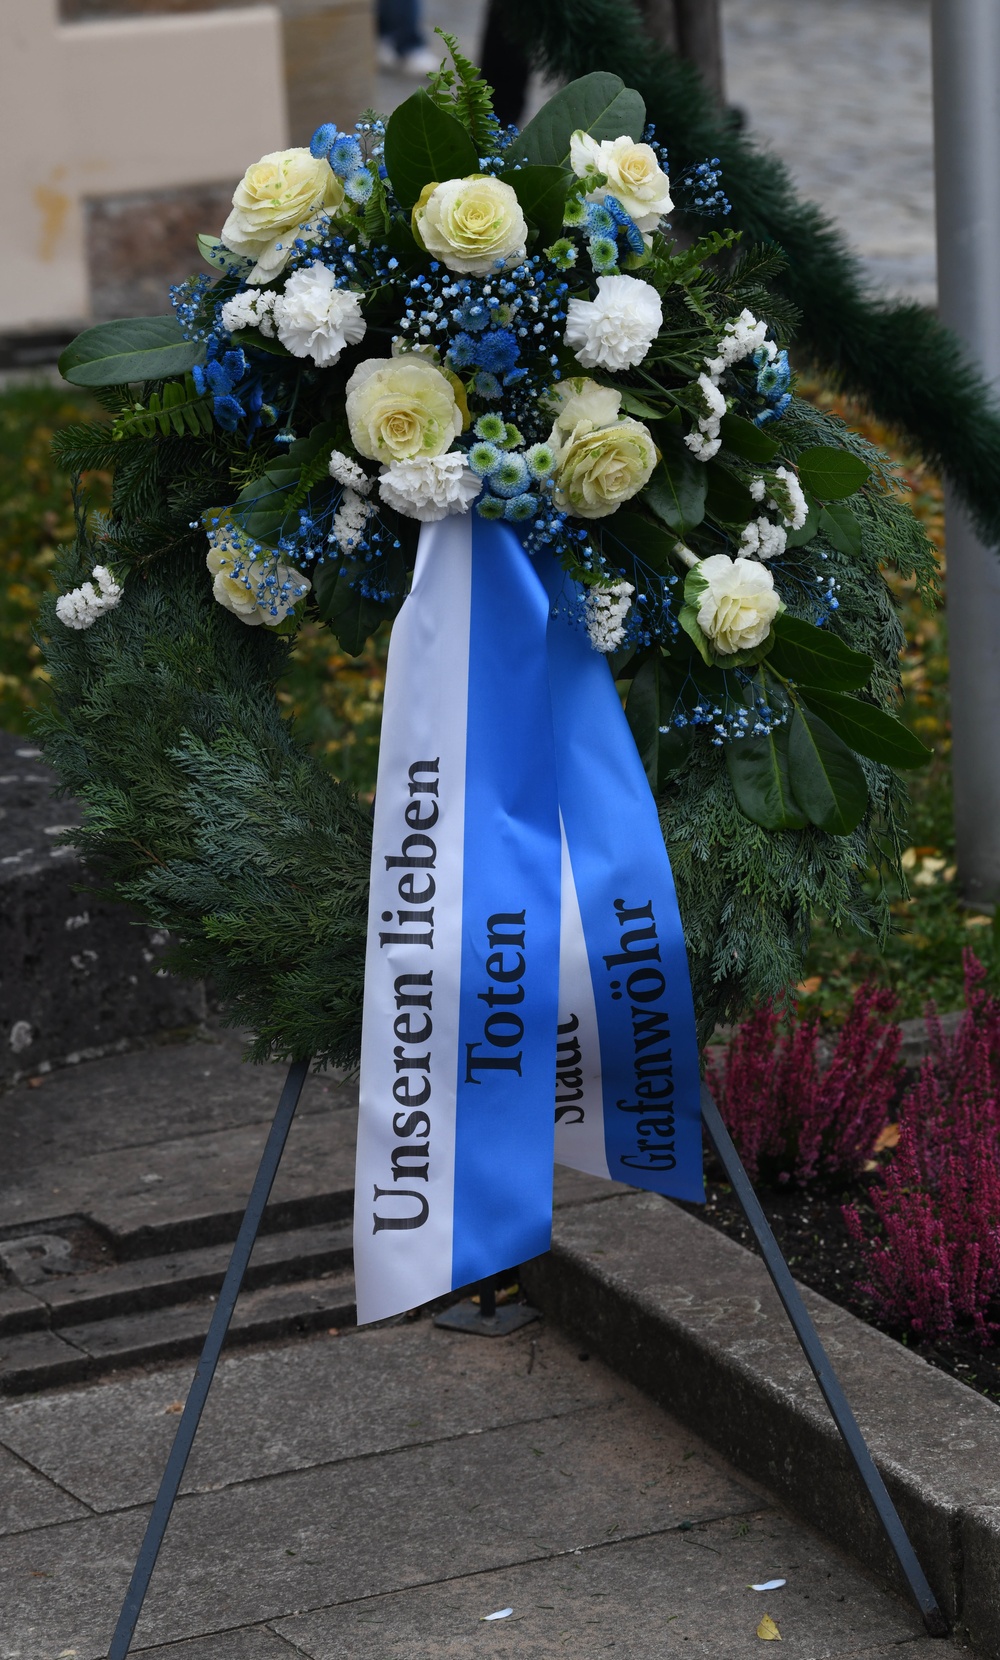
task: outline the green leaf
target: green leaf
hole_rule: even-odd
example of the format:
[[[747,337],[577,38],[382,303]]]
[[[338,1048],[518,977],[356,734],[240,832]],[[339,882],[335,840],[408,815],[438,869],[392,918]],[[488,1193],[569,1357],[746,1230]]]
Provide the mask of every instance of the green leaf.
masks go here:
[[[459,121],[436,105],[422,87],[396,108],[387,124],[384,145],[384,160],[397,200],[409,212],[427,183],[467,177],[479,172],[479,157],[471,138]]]
[[[619,77],[607,72],[596,71],[572,82],[555,94],[526,126],[507,154],[511,163],[566,167],[569,161],[571,134],[580,128],[599,142],[626,134],[638,141],[646,123],[645,105],[639,93],[626,87]]]
[[[182,375],[204,359],[204,344],[185,341],[173,315],[116,320],[89,328],[76,337],[59,357],[58,366],[62,377],[74,385],[99,386],[159,380]]]
[[[567,175],[562,168],[550,166],[530,166],[510,174],[506,181],[512,185],[528,222],[539,230],[544,245],[556,241],[562,234],[562,224],[568,186]]]
[[[832,834],[846,835],[858,826],[868,806],[867,784],[860,764],[851,751],[825,723],[810,711],[797,708],[792,718],[788,743],[789,778],[794,798],[811,823]]]
[[[665,574],[672,570],[671,554],[675,538],[660,525],[633,510],[623,508],[607,518],[601,526],[602,546],[615,563],[620,563],[622,551],[638,558],[658,572]]]
[[[725,744],[726,765],[738,806],[745,816],[766,829],[801,829],[807,822],[793,795],[789,775],[789,732],[787,726],[778,726],[766,737],[746,738]]]
[[[851,749],[875,761],[903,770],[925,765],[933,753],[906,727],[894,717],[870,704],[837,692],[806,685],[799,687],[801,697]]]
[[[814,446],[801,452],[796,459],[800,480],[803,486],[825,501],[848,497],[862,487],[870,475],[870,469],[864,461],[847,450],[828,446]]]
[[[760,507],[751,496],[747,487],[732,473],[717,463],[699,464],[707,477],[707,490],[705,509],[708,516],[723,523],[744,526],[759,515]]]
[[[841,552],[852,557],[859,557],[862,551],[862,528],[857,518],[850,508],[843,503],[835,502],[823,508],[819,516],[819,527],[833,545]]]
[[[773,625],[775,639],[768,664],[787,679],[834,691],[851,691],[867,686],[874,664],[870,657],[851,648],[830,632],[784,612],[777,617]]]
[[[260,350],[270,355],[281,356],[287,358],[293,356],[284,345],[275,337],[267,337],[255,329],[235,331],[231,337],[231,344],[244,348]]]
[[[621,393],[621,407],[629,413],[641,419],[659,421],[676,417],[676,411],[669,411],[652,405],[630,390],[616,387]]]
[[[685,634],[689,637],[706,666],[712,667],[716,664],[709,643],[697,620],[697,610],[693,604],[685,603],[678,612],[678,621]]]
[[[251,269],[255,261],[251,259],[233,252],[225,246],[217,236],[202,233],[197,236],[196,243],[199,254],[205,262],[216,269],[227,273],[240,274]]]
[[[675,695],[666,676],[662,659],[658,650],[642,662],[633,678],[626,703],[626,715],[653,794],[657,796],[662,792],[670,775],[684,765],[691,747],[692,733],[690,729],[660,731],[660,727],[669,717],[675,702]]]
[[[761,465],[767,464],[779,453],[780,444],[767,436],[762,430],[749,421],[729,411],[721,420],[721,434],[724,446],[743,458]]]
[[[708,481],[705,466],[686,453],[679,444],[665,451],[642,494],[642,500],[674,531],[681,537],[701,523],[705,516]]]

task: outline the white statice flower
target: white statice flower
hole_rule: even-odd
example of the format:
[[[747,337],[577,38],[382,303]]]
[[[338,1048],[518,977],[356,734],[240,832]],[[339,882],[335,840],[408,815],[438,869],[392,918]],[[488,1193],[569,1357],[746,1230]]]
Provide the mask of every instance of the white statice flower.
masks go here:
[[[598,141],[581,129],[572,133],[570,143],[570,165],[578,178],[598,173],[606,177],[607,185],[594,188],[588,195],[587,200],[600,200],[608,191],[617,198],[641,232],[653,232],[662,218],[673,207],[668,176],[661,168],[657,154],[650,145],[636,142],[626,134],[613,140]]]
[[[592,300],[569,299],[564,340],[585,368],[601,367],[613,371],[635,366],[643,360],[662,325],[662,304],[656,289],[645,281],[625,275],[605,275],[598,278],[596,299]]]
[[[749,483],[749,492],[753,500],[757,502],[763,502],[766,495],[766,480],[761,476],[757,476]]]
[[[369,493],[373,481],[354,460],[343,452],[335,449],[331,452],[328,468],[329,475],[336,482],[347,488],[364,495]]]
[[[592,644],[597,651],[608,655],[618,649],[624,638],[627,615],[631,607],[634,586],[625,580],[606,585],[588,587],[585,599],[585,612],[587,632]]]
[[[221,315],[223,325],[231,333],[254,328],[266,337],[273,337],[275,332],[272,314],[277,296],[273,290],[244,290],[223,304]]]
[[[774,524],[766,518],[761,516],[747,525],[742,533],[738,551],[740,555],[747,554],[754,554],[760,559],[765,561],[778,556],[785,551],[787,536],[785,528]]]
[[[767,502],[770,508],[781,512],[784,524],[788,529],[797,530],[804,526],[808,513],[808,508],[804,493],[796,473],[780,465],[775,470],[772,486],[773,498]]]
[[[117,607],[124,591],[105,566],[96,566],[92,573],[94,582],[88,581],[70,592],[60,596],[56,602],[56,616],[66,627],[76,630],[87,630],[105,613]]]
[[[748,308],[744,308],[738,318],[728,321],[724,326],[723,336],[717,343],[717,358],[710,360],[706,359],[706,365],[716,378],[727,367],[752,355],[758,350],[763,350],[770,361],[777,355],[777,346],[767,339],[767,323],[758,320]]]
[[[481,492],[484,483],[466,464],[465,453],[453,451],[442,455],[395,461],[383,469],[379,482],[379,494],[385,503],[406,516],[426,523],[439,521],[453,514],[465,513]]]
[[[311,587],[309,579],[292,567],[281,564],[273,550],[248,541],[244,534],[233,525],[226,513],[220,513],[207,522],[209,549],[205,562],[213,578],[213,595],[217,601],[247,625],[276,627],[291,613],[295,605]]]
[[[755,648],[763,643],[781,606],[770,571],[758,561],[718,554],[700,561],[695,574],[700,578],[697,615],[698,625],[716,652],[724,656]]]
[[[360,538],[373,510],[373,504],[354,488],[347,485],[335,516],[330,539],[345,551],[353,547]],[[371,481],[365,478],[366,489],[370,489]]]
[[[351,290],[337,286],[335,275],[328,267],[318,261],[292,272],[282,293],[276,298],[273,314],[278,339],[295,357],[310,358],[320,367],[329,367],[337,363],[346,345],[358,343],[366,333],[367,325],[363,315],[359,296]]]
[[[721,447],[721,420],[727,409],[726,399],[708,373],[701,373],[696,383],[702,394],[705,407],[705,414],[697,419],[697,429],[686,435],[684,442],[696,458],[706,462],[714,456]]]

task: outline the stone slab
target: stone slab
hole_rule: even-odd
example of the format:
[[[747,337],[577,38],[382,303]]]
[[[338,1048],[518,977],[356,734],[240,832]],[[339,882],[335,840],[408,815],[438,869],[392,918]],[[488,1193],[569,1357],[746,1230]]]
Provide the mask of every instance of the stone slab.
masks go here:
[[[105,1366],[121,1367],[199,1353],[214,1311],[214,1297],[159,1309],[147,1314],[130,1315],[63,1328],[61,1335],[77,1350]],[[311,1331],[321,1326],[352,1324],[355,1317],[355,1295],[353,1277],[332,1275],[327,1278],[253,1291],[240,1296],[227,1333],[227,1344],[260,1342],[287,1335]]]
[[[640,1538],[672,1527],[755,1513],[761,1503],[653,1407],[635,1397],[621,1406],[583,1411],[544,1426],[515,1426],[181,1498],[176,1508],[137,1635],[138,1647],[281,1618],[329,1602],[331,1591],[348,1601],[623,1538]],[[81,1660],[101,1660],[141,1535],[144,1511],[127,1511],[0,1540],[0,1581],[6,1589],[0,1660],[17,1660],[73,1647]]]
[[[242,1627],[238,1630],[217,1633],[209,1637],[149,1648],[133,1649],[133,1654],[147,1660],[295,1660],[295,1656],[301,1660],[301,1650],[294,1648],[267,1627]]]
[[[193,1492],[288,1471],[364,1458],[445,1437],[458,1437],[520,1423],[537,1423],[541,1434],[546,1421],[637,1397],[598,1362],[580,1362],[577,1349],[558,1334],[540,1327],[499,1343],[475,1342],[422,1320],[413,1324],[359,1332],[222,1360],[185,1476],[184,1491]],[[175,1409],[190,1385],[190,1366],[0,1406],[0,1445],[4,1445],[98,1512],[144,1503],[154,1497],[176,1426]]]
[[[663,1403],[736,1463],[895,1584],[898,1572],[760,1259],[657,1196],[645,1194],[561,1212],[556,1222],[554,1251],[526,1268],[523,1277],[531,1299],[594,1344],[622,1373]],[[1000,1504],[1000,1409],[813,1292],[804,1289],[804,1299],[939,1599],[952,1615],[962,1603],[959,1520],[967,1506]]]
[[[7,1335],[47,1325],[47,1313],[44,1303],[24,1290],[0,1284],[0,1334]]]
[[[56,1183],[44,1170],[4,1189],[0,1199],[0,1228],[79,1213],[108,1234],[121,1256],[150,1255],[234,1238],[254,1180],[270,1120],[221,1131],[187,1135],[139,1147],[123,1147],[75,1159],[60,1166]],[[296,1114],[268,1208],[267,1225],[271,1229],[346,1219],[351,1214],[355,1158],[355,1118],[351,1112],[327,1109]]]
[[[1000,1623],[1000,1506],[977,1506],[969,1509],[962,1518],[961,1547],[965,1581],[965,1594],[961,1614],[961,1633],[990,1656],[998,1651],[998,1627]]]
[[[861,1651],[870,1660],[874,1643],[900,1660],[930,1660],[931,1644],[917,1641],[920,1623],[904,1606],[884,1597],[861,1573],[786,1519],[769,1514],[723,1521],[525,1565],[319,1610],[276,1624],[309,1660],[429,1660],[465,1660],[466,1656],[510,1656],[514,1660],[547,1660],[554,1656],[593,1660],[615,1651],[630,1660],[662,1660],[683,1654],[689,1660],[744,1660],[757,1646],[756,1627],[763,1613],[770,1612],[782,1635],[781,1660],[826,1660]],[[753,1593],[750,1584],[784,1576],[789,1583],[776,1593]],[[509,1619],[485,1623],[486,1614],[512,1607]]]
[[[15,1455],[0,1446],[0,1535],[23,1532],[89,1514],[88,1508]]]
[[[93,1369],[88,1356],[49,1330],[39,1330],[0,1338],[0,1393],[15,1393],[77,1380],[87,1376]]]

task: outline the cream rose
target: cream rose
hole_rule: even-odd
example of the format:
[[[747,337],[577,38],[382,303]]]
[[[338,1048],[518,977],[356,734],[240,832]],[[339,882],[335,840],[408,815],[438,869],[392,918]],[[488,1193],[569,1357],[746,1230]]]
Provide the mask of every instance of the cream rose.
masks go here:
[[[648,232],[655,230],[661,218],[673,208],[668,177],[661,168],[655,151],[647,144],[634,142],[628,135],[599,142],[580,129],[571,135],[570,163],[575,174],[584,179],[588,173],[599,173],[607,177],[607,185],[590,192],[588,200],[600,199],[607,190],[616,197],[641,231]]]
[[[701,560],[685,583],[685,598],[697,607],[697,623],[714,650],[722,656],[751,650],[763,643],[781,606],[771,572],[759,562],[738,557],[734,560],[722,553]]]
[[[560,509],[582,518],[601,518],[613,513],[621,504],[636,495],[649,480],[657,459],[654,443],[648,429],[637,420],[627,419],[611,425],[585,430],[587,423],[581,423],[558,451],[554,483],[554,501]],[[550,442],[557,443],[557,428]]]
[[[324,157],[316,160],[307,148],[293,148],[268,154],[248,168],[233,197],[233,207],[219,237],[225,247],[256,262],[246,281],[255,285],[266,283],[278,275],[291,255],[296,230],[318,210],[333,210],[344,201],[344,188]]]
[[[513,187],[490,176],[475,176],[427,185],[412,212],[414,234],[430,254],[436,255],[453,272],[484,275],[500,266],[517,265],[526,253],[527,226]]]
[[[224,550],[217,545],[212,547],[206,557],[206,564],[213,577],[213,594],[215,599],[248,626],[265,625],[276,627],[291,613],[298,600],[309,590],[311,583],[302,573],[277,561],[248,560],[235,550],[236,543],[230,541]]]
[[[550,388],[546,396],[546,406],[554,411],[555,422],[550,442],[557,451],[577,429],[589,430],[613,425],[617,421],[621,404],[621,394],[587,377],[572,377],[561,381]]]
[[[356,367],[346,386],[346,411],[353,445],[362,456],[386,463],[444,454],[462,429],[462,418],[451,383],[440,369],[416,353],[392,359],[368,359]]]

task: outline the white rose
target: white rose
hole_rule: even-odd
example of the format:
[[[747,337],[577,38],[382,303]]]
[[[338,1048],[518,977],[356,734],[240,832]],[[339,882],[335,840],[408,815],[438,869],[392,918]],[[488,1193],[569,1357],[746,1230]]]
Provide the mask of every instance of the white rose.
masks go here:
[[[346,411],[353,445],[362,456],[387,463],[439,455],[448,449],[462,429],[462,417],[452,385],[442,371],[418,353],[397,358],[366,360],[355,369],[346,386]]]
[[[466,513],[483,488],[482,480],[466,466],[465,456],[460,451],[442,455],[394,462],[381,473],[378,492],[386,504],[407,516],[425,523],[438,521],[452,514]]]
[[[310,357],[320,368],[336,364],[346,344],[355,344],[363,338],[367,328],[358,295],[347,288],[338,288],[333,272],[317,261],[292,273],[274,304],[273,313],[277,335],[282,344],[296,357]]]
[[[277,626],[291,613],[296,603],[311,587],[310,580],[293,568],[281,564],[276,560],[248,560],[236,550],[236,542],[223,536],[215,539],[223,545],[212,545],[205,561],[214,578],[213,593],[216,600],[249,626]]]
[[[626,418],[609,426],[585,430],[582,423],[559,450],[554,478],[553,500],[558,508],[581,518],[599,518],[607,516],[640,491],[648,481],[656,464],[657,452],[650,433],[642,423]]]
[[[560,382],[549,389],[544,402],[554,411],[555,419],[550,444],[558,451],[578,428],[587,431],[612,425],[618,418],[621,404],[621,394],[586,377],[574,377]]]
[[[596,298],[591,301],[570,298],[564,340],[585,368],[600,367],[614,371],[637,365],[643,360],[662,325],[662,305],[657,291],[648,282],[625,275],[598,277]]]
[[[291,254],[296,232],[316,210],[332,210],[342,205],[345,189],[324,158],[314,158],[308,148],[293,148],[267,154],[247,170],[233,197],[233,207],[220,234],[221,243],[232,251],[257,261],[246,280],[255,286],[269,282],[281,272]]]
[[[414,233],[427,251],[440,259],[450,271],[485,276],[499,266],[518,265],[526,253],[527,225],[513,187],[490,176],[475,176],[426,185],[414,208],[412,218]]]
[[[756,561],[719,554],[701,560],[693,573],[704,585],[697,599],[697,622],[709,642],[721,656],[755,648],[767,638],[771,625],[781,606],[770,570]]]
[[[591,192],[587,200],[602,199],[605,190],[616,196],[641,232],[654,231],[662,216],[671,211],[673,205],[669,189],[669,179],[660,166],[655,152],[648,144],[634,142],[628,135],[599,142],[580,129],[571,135],[570,163],[575,174],[582,178],[595,171],[607,177],[607,185]]]

